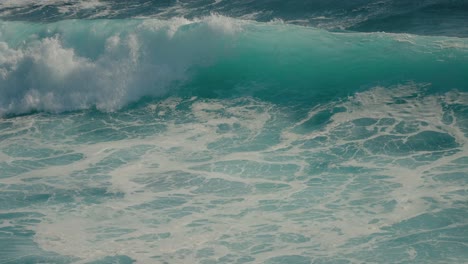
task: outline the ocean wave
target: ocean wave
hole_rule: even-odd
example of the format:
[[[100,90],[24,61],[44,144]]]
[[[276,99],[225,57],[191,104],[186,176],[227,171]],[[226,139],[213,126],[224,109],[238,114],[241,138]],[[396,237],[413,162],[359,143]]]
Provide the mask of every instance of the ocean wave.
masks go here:
[[[431,83],[434,89],[467,89],[468,85],[466,78],[468,50],[468,41],[460,38],[426,37],[404,34],[366,33],[333,33],[314,28],[290,25],[277,21],[265,23],[235,19],[218,15],[212,15],[198,19],[174,18],[169,20],[147,19],[103,20],[70,20],[44,24],[21,22],[0,22],[0,115],[27,113],[33,111],[61,112],[95,107],[104,111],[113,111],[145,97],[155,98],[168,95],[220,97],[247,95],[280,102],[286,94],[290,100],[312,100],[319,95],[342,96],[380,84],[397,84],[409,81]],[[437,74],[443,70],[450,73],[443,75]]]

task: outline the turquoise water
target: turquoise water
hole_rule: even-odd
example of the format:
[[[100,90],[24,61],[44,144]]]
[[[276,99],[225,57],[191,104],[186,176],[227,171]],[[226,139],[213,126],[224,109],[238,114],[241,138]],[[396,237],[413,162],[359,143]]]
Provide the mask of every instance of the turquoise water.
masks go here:
[[[427,263],[464,263],[468,261],[468,71],[467,6],[465,1],[356,1],[346,4],[335,1],[292,1],[287,5],[280,1],[163,1],[155,3],[151,1],[10,1],[0,2],[0,263]]]

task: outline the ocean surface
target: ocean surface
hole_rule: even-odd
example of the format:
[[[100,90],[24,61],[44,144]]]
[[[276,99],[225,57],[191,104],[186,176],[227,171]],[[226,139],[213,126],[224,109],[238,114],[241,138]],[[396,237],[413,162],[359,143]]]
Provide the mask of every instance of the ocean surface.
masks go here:
[[[264,263],[268,264],[385,263],[468,263],[468,0],[192,0],[128,0],[1,0],[0,5],[0,264],[49,263],[125,264],[130,263]]]

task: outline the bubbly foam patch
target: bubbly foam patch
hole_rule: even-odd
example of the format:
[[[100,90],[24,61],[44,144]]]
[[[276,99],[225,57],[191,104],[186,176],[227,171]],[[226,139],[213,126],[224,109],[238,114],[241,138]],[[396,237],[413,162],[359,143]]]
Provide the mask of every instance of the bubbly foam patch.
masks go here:
[[[29,14],[32,15],[37,12],[49,11],[53,8],[57,10],[57,15],[63,15],[66,17],[75,17],[80,15],[80,13],[86,12],[95,13],[93,14],[89,14],[90,18],[95,17],[102,17],[110,13],[105,11],[110,8],[105,1],[97,0],[79,1],[81,0],[43,0],[39,1],[31,0],[5,0],[0,3],[0,16],[4,17],[15,16],[21,16]]]
[[[86,29],[74,26],[79,21],[71,21],[41,26],[35,28],[28,24],[4,22],[6,29],[0,35],[0,84],[1,90],[0,115],[27,113],[33,111],[60,112],[95,107],[104,111],[116,110],[145,96],[157,97],[165,94],[175,84],[183,83],[188,79],[192,68],[209,65],[223,53],[223,42],[236,32],[240,31],[240,24],[227,18],[214,15],[200,20],[174,19],[169,21],[147,20],[141,22],[121,21],[116,24],[110,21],[90,22],[91,26],[83,25]],[[86,38],[90,44],[75,45],[76,40]],[[16,31],[27,31],[26,36],[15,37]],[[179,32],[180,28],[191,24],[195,27],[182,30],[190,32]],[[204,36],[202,39],[194,40],[192,34]]]
[[[140,263],[160,262],[195,263],[226,262],[283,263],[334,262],[344,260],[354,263],[373,261],[463,261],[466,247],[459,242],[466,227],[466,206],[467,108],[466,93],[454,91],[439,95],[427,94],[421,84],[389,88],[378,87],[343,100],[308,109],[277,105],[248,97],[233,99],[174,98],[115,113],[84,112],[61,115],[39,114],[0,121],[2,188],[3,213],[26,212],[41,214],[29,216],[37,221],[20,225],[20,215],[2,223],[33,230],[35,243],[44,250],[80,259],[78,263],[107,258],[131,258]]]

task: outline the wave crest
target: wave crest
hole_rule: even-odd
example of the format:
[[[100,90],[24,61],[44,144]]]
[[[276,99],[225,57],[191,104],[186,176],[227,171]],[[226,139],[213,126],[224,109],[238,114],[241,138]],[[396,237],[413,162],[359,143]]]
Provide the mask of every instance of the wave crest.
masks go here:
[[[94,108],[105,111],[113,111],[144,97],[157,97],[174,94],[180,96],[179,91],[189,96],[252,96],[268,100],[303,100],[308,101],[328,95],[345,96],[367,87],[401,84],[409,81],[430,83],[435,87],[443,89],[465,89],[467,85],[465,75],[468,70],[466,62],[468,43],[466,39],[439,37],[426,37],[379,33],[366,34],[354,33],[344,34],[276,22],[264,23],[239,20],[214,14],[207,17],[191,20],[177,17],[167,21],[151,19],[109,20],[70,20],[47,24],[36,24],[17,22],[0,22],[0,116],[38,111],[58,112]],[[437,74],[442,70],[450,75]]]
[[[134,21],[120,21],[116,23],[109,21],[92,22],[91,25],[81,25],[82,21],[68,21],[43,26],[17,43],[6,43],[9,31],[0,43],[0,114],[11,113],[23,113],[35,110],[57,112],[95,107],[102,110],[111,111],[121,107],[144,96],[159,96],[165,93],[173,82],[182,82],[187,79],[188,69],[194,66],[208,63],[216,52],[218,44],[214,35],[230,34],[237,30],[235,25],[230,25],[226,18],[213,16],[202,20],[195,21],[187,20],[183,21],[179,20],[163,21],[156,20]],[[2,23],[7,27],[14,27],[22,29],[37,26],[23,23]],[[198,23],[195,29],[187,29],[185,34],[175,35],[181,27]],[[196,36],[203,36],[203,39],[196,40]]]

